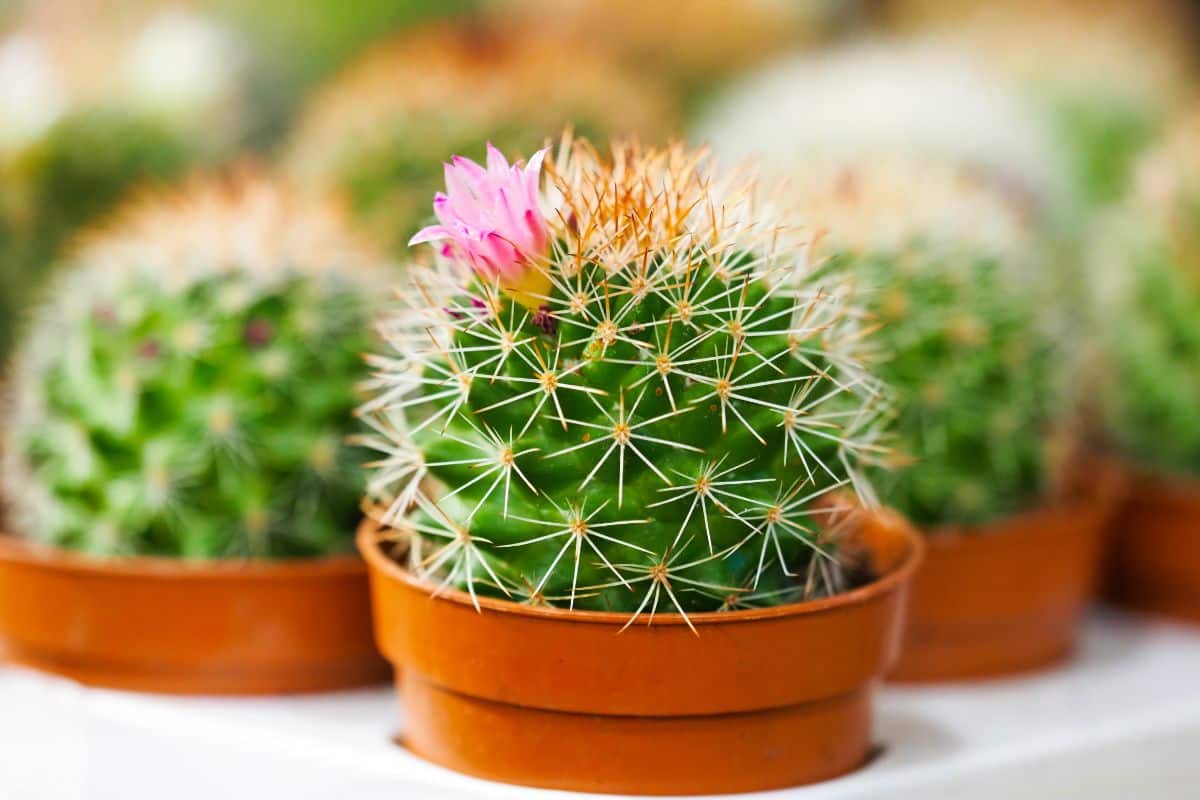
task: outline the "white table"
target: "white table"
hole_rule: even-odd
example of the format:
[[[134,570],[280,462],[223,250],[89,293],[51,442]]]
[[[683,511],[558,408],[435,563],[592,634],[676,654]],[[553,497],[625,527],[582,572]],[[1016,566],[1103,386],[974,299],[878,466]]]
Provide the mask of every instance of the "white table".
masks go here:
[[[1200,631],[1103,614],[1089,622],[1078,658],[1069,666],[1031,678],[931,689],[886,689],[880,694],[876,736],[883,750],[866,769],[827,784],[746,797],[836,800],[971,800],[1055,798],[1189,800],[1200,797]],[[581,798],[575,794],[537,791],[474,780],[427,764],[391,742],[403,722],[391,689],[301,698],[250,700],[157,697],[88,689],[26,671],[0,668],[0,799],[185,800],[360,798]]]

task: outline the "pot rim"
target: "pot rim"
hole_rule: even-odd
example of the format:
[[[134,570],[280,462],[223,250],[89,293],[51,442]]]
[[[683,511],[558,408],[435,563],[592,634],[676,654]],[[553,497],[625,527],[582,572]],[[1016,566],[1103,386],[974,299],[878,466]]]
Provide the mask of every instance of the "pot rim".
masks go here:
[[[1193,492],[1200,496],[1200,472],[1191,472],[1180,470],[1173,470],[1155,466],[1145,462],[1125,458],[1122,463],[1129,472],[1138,487],[1149,485],[1185,492]]]
[[[908,542],[907,551],[901,562],[886,574],[865,585],[830,597],[769,607],[722,612],[699,612],[683,615],[677,612],[640,613],[635,616],[628,613],[527,606],[509,600],[477,595],[478,611],[487,610],[549,622],[573,622],[624,627],[653,620],[653,626],[672,626],[728,624],[821,614],[845,607],[857,605],[898,590],[913,577],[923,558],[926,544],[922,535],[901,515],[889,509],[865,510],[866,514],[885,517]],[[476,609],[476,603],[467,592],[451,588],[441,588],[416,578],[406,569],[383,553],[376,535],[377,523],[365,517],[356,534],[357,546],[369,569],[380,572],[389,579],[425,593],[430,600],[440,600]]]
[[[1099,498],[1107,502],[1114,508],[1120,503],[1126,489],[1127,478],[1124,471],[1117,465],[1102,459],[1097,466],[1102,484],[1100,488],[1075,491],[1066,496],[1056,497],[1052,494],[1045,495],[1036,502],[1026,507],[1013,510],[984,522],[976,523],[947,522],[926,526],[917,526],[928,546],[933,547],[960,539],[973,539],[1009,536],[1033,519],[1045,516],[1064,514],[1072,516],[1093,507]]]
[[[62,572],[104,577],[185,580],[286,580],[304,577],[338,577],[362,574],[367,566],[362,558],[355,552],[313,558],[255,559],[217,559],[191,560],[161,556],[127,556],[101,557],[26,539],[7,533],[0,533],[0,561]]]

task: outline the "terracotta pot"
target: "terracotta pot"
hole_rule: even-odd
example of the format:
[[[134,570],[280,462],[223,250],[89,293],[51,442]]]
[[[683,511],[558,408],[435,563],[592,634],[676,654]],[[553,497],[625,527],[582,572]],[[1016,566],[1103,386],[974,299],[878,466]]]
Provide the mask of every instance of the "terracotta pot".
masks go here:
[[[358,543],[370,568],[376,637],[383,652],[405,675],[399,690],[406,710],[402,741],[421,757],[461,772],[508,783],[582,791],[651,794],[722,793],[769,789],[823,780],[852,770],[864,763],[870,746],[872,688],[894,660],[899,640],[908,581],[920,559],[921,539],[896,515],[867,516],[857,535],[881,579],[834,598],[774,608],[690,615],[699,635],[693,634],[678,614],[658,614],[649,626],[641,620],[624,630],[628,614],[536,608],[481,597],[479,613],[465,594],[448,590],[436,596],[380,550],[372,526],[360,529]]]
[[[1112,553],[1109,568],[1108,597],[1118,604],[1139,611],[1200,623],[1200,478],[1162,475],[1132,469],[1129,493],[1119,512],[1113,527]]]
[[[269,694],[334,690],[379,682],[387,679],[388,669],[372,645],[365,565],[356,556],[293,562],[187,562],[158,558],[95,559],[63,550],[34,546],[8,536],[0,536],[0,657],[92,685],[144,691],[195,694]]]
[[[1073,649],[1082,618],[1097,592],[1101,580],[1107,529],[1120,496],[1120,476],[1103,465],[1097,467],[1089,488],[1045,506],[986,525],[947,527],[926,534],[926,557],[913,580],[903,652],[888,680],[917,683],[978,679],[1011,675],[1051,666],[1065,659]]]

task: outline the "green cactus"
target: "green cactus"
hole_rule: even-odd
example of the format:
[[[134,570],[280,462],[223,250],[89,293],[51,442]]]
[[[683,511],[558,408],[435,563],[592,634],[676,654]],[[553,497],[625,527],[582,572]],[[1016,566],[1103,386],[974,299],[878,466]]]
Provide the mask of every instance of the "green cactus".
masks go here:
[[[1200,114],[1180,124],[1164,144],[1146,157],[1142,169],[1147,185],[1123,206],[1097,222],[1093,266],[1101,287],[1097,337],[1106,344],[1108,380],[1104,384],[1109,429],[1116,444],[1130,456],[1153,468],[1200,474],[1200,421],[1196,412],[1200,389],[1200,226],[1200,165],[1194,145],[1200,132]]]
[[[1051,327],[1059,323],[1046,312],[1046,272],[1025,223],[1009,200],[980,178],[946,163],[920,158],[891,157],[848,166],[833,162],[814,164],[798,180],[806,189],[792,192],[797,215],[829,226],[832,267],[855,276],[864,305],[881,327],[875,340],[880,354],[875,372],[893,393],[897,413],[889,444],[895,452],[890,468],[872,475],[880,500],[922,526],[981,523],[1023,509],[1038,501],[1047,488],[1049,441],[1056,436],[1062,408],[1056,366],[1061,356],[1052,345]]]
[[[243,136],[249,117],[242,90],[247,60],[235,36],[202,12],[130,8],[119,14],[44,14],[31,7],[16,15],[12,26],[0,40],[0,84],[24,89],[7,99],[0,117],[0,333],[0,362],[4,361],[17,328],[49,278],[48,269],[59,262],[63,246],[81,228],[108,211],[135,184],[174,178],[190,166],[225,156]]]
[[[1065,94],[1059,97],[1047,97],[1044,101],[1046,111],[1063,147],[1081,197],[1090,204],[1103,205],[1120,199],[1128,189],[1132,176],[1132,169],[1138,155],[1161,130],[1163,120],[1157,110],[1101,96],[1075,97]]]
[[[1047,437],[1051,434],[1054,380],[1050,350],[1037,324],[1038,298],[1013,283],[1002,260],[982,254],[932,252],[915,241],[909,253],[870,253],[854,258],[846,263],[874,293],[875,302],[867,304],[885,323],[878,340],[886,354],[876,371],[896,394],[899,408],[892,447],[912,461],[906,466],[875,477],[881,499],[919,524],[978,523],[1031,506],[1046,490]],[[919,263],[912,272],[898,266],[910,257]]]
[[[362,408],[375,432],[364,442],[383,454],[368,486],[380,520],[407,543],[410,568],[419,576],[479,593],[579,609],[694,612],[773,604],[839,591],[848,584],[837,554],[835,491],[862,489],[862,464],[876,455],[881,388],[857,357],[863,332],[844,284],[809,263],[807,247],[787,241],[772,216],[755,206],[736,182],[716,189],[706,161],[677,147],[658,152],[617,145],[610,163],[581,142],[561,152],[549,186],[537,191],[538,160],[512,171],[493,148],[486,169],[459,158],[448,169],[449,197],[435,203],[446,226],[427,229],[420,239],[452,237],[435,267],[413,269],[407,305],[383,326],[392,349],[375,359],[377,396]]]
[[[306,205],[263,180],[244,175],[228,183],[196,183],[178,195],[137,204],[82,249],[35,320],[18,352],[11,389],[14,403],[4,421],[5,486],[17,529],[25,536],[102,556],[153,555],[194,559],[311,557],[348,550],[362,487],[359,455],[346,445],[363,351],[369,348],[366,255],[360,257],[323,205]],[[337,273],[340,265],[361,269]]]
[[[0,155],[0,170],[4,183],[0,198],[0,284],[0,360],[9,352],[22,309],[28,306],[48,277],[47,270],[70,235],[84,224],[110,209],[124,192],[140,181],[169,178],[180,174],[196,153],[179,135],[157,119],[114,109],[90,109],[66,116],[30,147],[9,155]]]
[[[1035,108],[1039,110],[1056,136],[1085,211],[1118,201],[1130,188],[1136,156],[1160,134],[1173,108],[1190,95],[1193,66],[1191,24],[1182,8],[1160,6],[1155,14],[1126,3],[1062,4],[1050,15],[1043,6],[1009,4],[979,5],[978,34],[975,43],[1020,85]]]

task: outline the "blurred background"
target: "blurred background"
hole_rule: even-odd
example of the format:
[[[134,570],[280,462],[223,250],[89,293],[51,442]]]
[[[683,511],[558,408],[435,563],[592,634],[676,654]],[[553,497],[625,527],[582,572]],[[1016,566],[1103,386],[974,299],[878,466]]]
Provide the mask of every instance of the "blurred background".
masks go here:
[[[311,556],[348,551],[360,513],[362,453],[347,446],[363,352],[373,350],[365,319],[400,281],[411,235],[429,221],[444,162],[456,153],[482,161],[488,140],[516,161],[570,131],[602,144],[612,136],[707,145],[721,166],[749,163],[814,242],[829,242],[871,290],[867,311],[879,323],[880,377],[898,392],[890,462],[870,465],[881,498],[924,528],[1000,520],[1049,496],[1058,439],[1109,451],[1166,475],[1200,476],[1200,2],[1176,0],[352,0],[0,0],[0,400],[19,400],[0,417],[0,448],[38,467],[1,473],[0,483],[33,508],[21,534],[99,555],[153,554],[187,558]],[[298,266],[350,275],[349,289],[302,281],[269,287],[220,273],[225,263],[268,274]],[[1074,689],[1058,711],[1088,723],[1075,707],[1125,692]],[[1001,695],[997,705],[1040,703],[1042,695]],[[262,468],[237,447],[259,440]],[[1173,537],[1161,561],[1178,560]],[[194,292],[158,291],[191,281]]]
[[[294,182],[337,194],[365,233],[395,256],[428,213],[443,159],[456,152],[480,158],[485,139],[518,156],[561,134],[565,124],[592,138],[631,134],[652,142],[679,135],[710,144],[722,159],[756,157],[768,173],[820,154],[860,159],[901,150],[936,156],[985,173],[1064,238],[1082,229],[1095,209],[1116,203],[1129,191],[1134,162],[1191,103],[1196,51],[1196,7],[1181,0],[969,3],[942,0],[746,0],[352,0],[343,4],[281,0],[7,0],[0,8],[0,354],[7,353],[54,269],[77,238],[142,183],[175,181],[198,169],[252,160]]]

